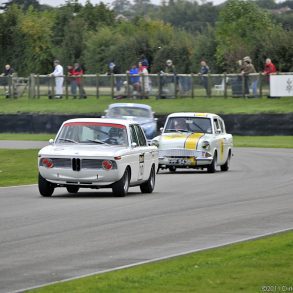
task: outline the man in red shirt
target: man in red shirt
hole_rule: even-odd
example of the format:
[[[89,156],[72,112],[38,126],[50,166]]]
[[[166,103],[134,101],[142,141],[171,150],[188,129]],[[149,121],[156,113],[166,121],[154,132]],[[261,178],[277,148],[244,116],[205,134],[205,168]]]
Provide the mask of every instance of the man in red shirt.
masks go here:
[[[77,76],[79,77],[75,77],[75,81],[77,86],[79,89],[79,95],[81,99],[86,98],[87,98],[85,91],[83,87],[83,81],[81,76],[85,73],[84,72],[82,68],[79,63],[75,63],[72,72],[72,76]]]
[[[264,74],[266,75],[275,74],[277,70],[276,69],[275,65],[272,62],[270,58],[267,58],[265,63],[265,67],[263,73]]]
[[[267,81],[270,86],[270,78],[269,76],[273,74],[276,74],[277,71],[275,66],[272,62],[270,58],[267,58],[265,63],[265,67],[263,72],[264,73],[262,74],[267,76]],[[270,96],[270,94],[266,97],[270,98],[274,98]]]

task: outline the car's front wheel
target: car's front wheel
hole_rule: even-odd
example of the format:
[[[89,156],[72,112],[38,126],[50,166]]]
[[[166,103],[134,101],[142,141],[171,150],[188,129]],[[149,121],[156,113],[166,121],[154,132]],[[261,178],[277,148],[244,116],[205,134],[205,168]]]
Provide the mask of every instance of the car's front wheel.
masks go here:
[[[54,185],[41,176],[40,172],[39,174],[38,179],[38,186],[40,194],[45,197],[48,197],[52,196],[53,193],[55,188]]]
[[[155,168],[153,165],[151,169],[150,175],[147,181],[140,185],[141,192],[144,193],[152,193],[154,189],[155,185],[155,179],[156,175]]]
[[[207,172],[210,173],[215,173],[217,164],[217,154],[215,151],[213,159],[211,163],[207,168]]]
[[[74,194],[78,192],[79,191],[79,187],[77,186],[67,186],[66,188],[68,192],[69,193],[73,193]]]
[[[112,190],[114,195],[116,196],[123,197],[127,195],[129,187],[130,181],[130,173],[129,168],[126,168],[124,174],[120,180],[113,184]]]

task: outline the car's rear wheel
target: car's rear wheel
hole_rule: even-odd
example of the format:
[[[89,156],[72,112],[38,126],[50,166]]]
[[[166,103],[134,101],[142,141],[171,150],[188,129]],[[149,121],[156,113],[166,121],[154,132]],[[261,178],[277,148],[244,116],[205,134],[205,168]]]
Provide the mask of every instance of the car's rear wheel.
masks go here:
[[[52,196],[53,193],[55,188],[54,185],[41,176],[39,172],[38,181],[38,186],[40,194],[44,197],[48,197]]]
[[[155,168],[153,165],[150,172],[150,175],[147,181],[140,185],[141,192],[144,193],[152,193],[154,189],[155,185],[155,179],[156,175]]]
[[[228,171],[230,166],[231,154],[230,150],[226,161],[224,165],[221,165],[221,171]]]
[[[211,163],[207,168],[207,172],[210,173],[215,173],[216,169],[217,161],[217,154],[215,151],[213,159]]]
[[[79,187],[77,186],[67,186],[66,188],[68,192],[69,193],[73,193],[73,194],[78,192],[79,191]]]
[[[169,169],[170,172],[175,172],[176,171],[176,167],[174,166],[170,166]]]
[[[126,195],[128,192],[130,181],[130,173],[129,168],[126,168],[124,174],[120,180],[113,184],[112,190],[114,195],[117,196],[122,197],[126,196]]]

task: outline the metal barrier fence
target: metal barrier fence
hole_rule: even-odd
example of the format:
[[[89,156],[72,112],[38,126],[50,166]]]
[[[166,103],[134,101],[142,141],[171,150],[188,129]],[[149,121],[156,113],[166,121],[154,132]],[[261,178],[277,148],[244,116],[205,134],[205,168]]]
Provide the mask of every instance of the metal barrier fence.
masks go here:
[[[108,96],[118,99],[126,98],[141,99],[151,97],[155,97],[158,99],[177,98],[192,97],[190,98],[203,97],[256,97],[269,96],[269,77],[258,73],[247,76],[239,74],[210,74],[206,75],[192,74],[179,74],[175,75],[161,74],[136,75],[122,74],[111,75],[103,74],[88,74],[80,76],[72,76],[54,77],[46,75],[37,75],[33,74],[28,78],[12,76],[0,76],[0,96],[12,97],[17,98],[22,97],[25,92],[30,99],[44,97],[54,98],[56,94],[56,81],[63,77],[63,84],[62,89],[64,98],[84,98],[92,96],[98,98],[101,96]],[[289,74],[293,73],[283,73],[279,75]]]

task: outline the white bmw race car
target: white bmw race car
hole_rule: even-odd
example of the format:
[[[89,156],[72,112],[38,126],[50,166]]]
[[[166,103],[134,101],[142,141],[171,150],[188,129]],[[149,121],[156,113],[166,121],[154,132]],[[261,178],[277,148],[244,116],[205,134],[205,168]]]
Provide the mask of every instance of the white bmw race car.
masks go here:
[[[202,169],[206,168],[209,173],[214,173],[219,165],[222,171],[228,171],[232,152],[233,140],[232,135],[226,133],[225,125],[223,119],[216,114],[204,113],[173,113],[168,116],[160,136],[156,137],[152,140],[152,145],[156,145],[159,150],[159,168],[164,169],[168,169],[172,172],[176,171],[176,168],[187,168]]]
[[[148,146],[146,138],[141,126],[134,122],[116,119],[84,118],[67,120],[63,123],[54,141],[52,139],[49,145],[40,150],[38,156],[39,179],[38,181],[39,191],[42,196],[51,196],[56,187],[65,187],[69,193],[77,193],[80,188],[90,188],[94,189],[103,188],[112,188],[113,193],[117,196],[125,196],[130,186],[140,186],[142,193],[150,193],[154,190],[156,172],[158,165],[158,149],[154,146]]]

